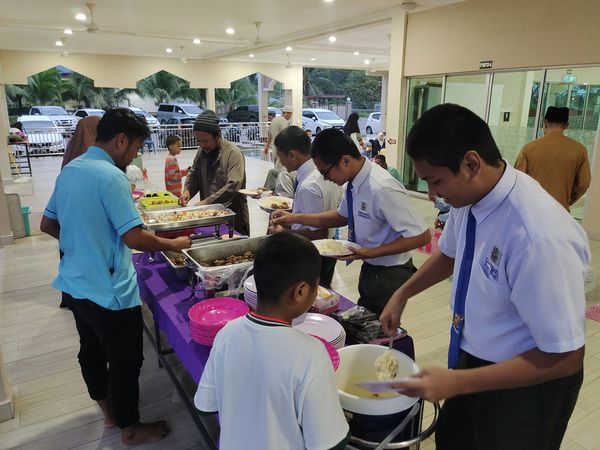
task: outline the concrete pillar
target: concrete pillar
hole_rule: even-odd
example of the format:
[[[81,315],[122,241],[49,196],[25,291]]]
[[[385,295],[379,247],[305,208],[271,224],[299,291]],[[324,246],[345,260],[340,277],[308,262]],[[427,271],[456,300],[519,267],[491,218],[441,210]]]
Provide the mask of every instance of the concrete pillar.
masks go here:
[[[10,221],[7,202],[4,189],[4,182],[12,182],[12,179],[8,157],[8,148],[6,139],[9,129],[8,114],[4,86],[1,75],[1,66],[0,69],[0,170],[2,177],[0,184],[0,246],[13,244],[14,240]],[[0,402],[2,401],[0,396]]]
[[[207,107],[209,110],[216,111],[216,102],[215,89],[214,87],[211,87],[207,88]]]
[[[387,125],[386,130],[387,134],[386,153],[387,164],[396,167],[402,172],[404,149],[405,96],[406,94],[406,83],[403,72],[406,35],[406,16],[404,12],[399,11],[394,13],[392,20],[392,31],[390,41],[389,81],[387,92],[386,121]],[[382,104],[382,114],[384,110]]]
[[[384,72],[380,75],[382,75],[382,81],[380,111],[381,111],[380,120],[380,131],[386,131],[387,107],[388,84],[389,72]]]
[[[264,75],[260,73],[257,73],[258,93],[258,105],[259,115],[258,122],[268,122],[268,109],[269,89],[271,79]]]

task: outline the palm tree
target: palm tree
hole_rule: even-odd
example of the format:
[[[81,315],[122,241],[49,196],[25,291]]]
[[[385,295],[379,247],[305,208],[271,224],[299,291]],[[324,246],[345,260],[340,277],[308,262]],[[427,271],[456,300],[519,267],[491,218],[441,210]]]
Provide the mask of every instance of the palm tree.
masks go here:
[[[107,109],[118,107],[123,102],[126,100],[129,94],[136,92],[136,90],[131,88],[95,88],[91,99],[91,103],[100,108]]]
[[[332,79],[332,71],[328,69],[309,68],[305,68],[303,76],[304,80],[303,93],[304,97],[311,96],[316,96],[328,94],[334,94],[336,90],[336,83]]]
[[[189,82],[170,73],[165,71],[160,71],[141,80],[137,84],[137,92],[140,97],[144,98],[153,97],[156,107],[161,103],[175,101],[192,101],[198,103],[202,100],[199,89],[190,88]]]
[[[73,73],[63,94],[63,98],[75,100],[79,105],[84,104],[86,108],[90,108],[93,100],[97,93],[93,80],[78,73],[74,72]]]
[[[65,89],[66,82],[61,78],[60,74],[56,68],[52,68],[38,73],[32,76],[28,77],[27,85],[19,86],[7,85],[7,92],[12,99],[17,95],[21,95],[31,104],[47,105],[48,104],[62,104],[63,100],[62,95]]]
[[[215,100],[226,110],[225,113],[231,112],[237,107],[241,105],[256,104],[257,100],[257,87],[256,82],[252,83],[253,82],[248,77],[232,82],[230,89],[215,89]]]

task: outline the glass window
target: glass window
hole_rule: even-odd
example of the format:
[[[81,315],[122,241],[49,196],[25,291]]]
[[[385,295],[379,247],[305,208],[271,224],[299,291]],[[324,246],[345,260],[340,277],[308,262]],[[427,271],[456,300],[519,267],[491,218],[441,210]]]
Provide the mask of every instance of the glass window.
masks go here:
[[[533,139],[534,133],[534,125],[540,84],[543,74],[542,70],[536,71],[526,71],[503,73],[495,73],[493,78],[491,99],[489,111],[488,125],[504,159],[513,165],[519,152],[524,145]]]
[[[485,109],[487,98],[486,74],[479,74],[475,75],[467,75],[447,76],[444,103],[454,103],[466,107],[478,115],[485,120]]]
[[[409,80],[408,108],[406,122],[406,135],[408,133],[418,118],[425,112],[432,107],[442,103],[442,95],[443,77],[429,77],[427,78],[414,78]],[[406,153],[405,156],[403,170],[403,182],[407,188],[424,192],[428,191],[426,183],[419,179],[414,171],[410,157]]]

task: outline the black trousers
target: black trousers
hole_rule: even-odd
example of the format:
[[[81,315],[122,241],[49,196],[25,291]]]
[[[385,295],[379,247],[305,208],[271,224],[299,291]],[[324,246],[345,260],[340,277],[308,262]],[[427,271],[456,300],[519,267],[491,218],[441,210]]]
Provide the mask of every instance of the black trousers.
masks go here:
[[[337,261],[335,258],[327,257],[321,257],[321,265],[320,280],[320,284],[325,287],[329,288],[331,287],[331,283],[334,273],[335,268]]]
[[[497,390],[456,397],[445,401],[441,410],[435,437],[437,450],[559,450],[570,417],[573,411],[583,379],[583,369],[570,376],[523,388]],[[473,368],[491,364],[462,351],[457,368]]]
[[[89,300],[73,298],[67,294],[68,298],[68,305],[73,313],[80,338],[80,349],[78,357],[83,377],[92,400],[108,400],[117,426],[123,428],[139,422],[139,391],[138,380],[143,360],[143,327],[141,306],[118,311],[106,309]]]
[[[416,270],[411,258],[406,264],[394,266],[378,266],[363,262],[360,274],[358,288],[360,296],[358,304],[379,315],[383,310],[392,294],[409,279]]]

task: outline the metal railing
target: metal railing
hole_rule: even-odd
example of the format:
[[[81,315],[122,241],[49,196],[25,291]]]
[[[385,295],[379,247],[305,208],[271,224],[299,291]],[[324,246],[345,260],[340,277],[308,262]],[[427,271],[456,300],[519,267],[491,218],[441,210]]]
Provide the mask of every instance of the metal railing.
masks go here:
[[[242,123],[229,123],[220,125],[222,136],[227,140],[239,146],[244,154],[251,157],[259,157],[262,149],[267,140],[269,126],[269,122],[244,122]],[[33,157],[62,155],[73,132],[71,129],[45,129],[31,129],[27,131],[29,152],[29,156]],[[144,143],[143,151],[153,151],[166,150],[166,140],[169,135],[176,135],[181,138],[184,150],[198,147],[193,130],[193,124],[174,125],[159,125],[151,128],[151,135]],[[14,151],[16,156],[25,155],[26,151],[25,144],[15,144]]]

